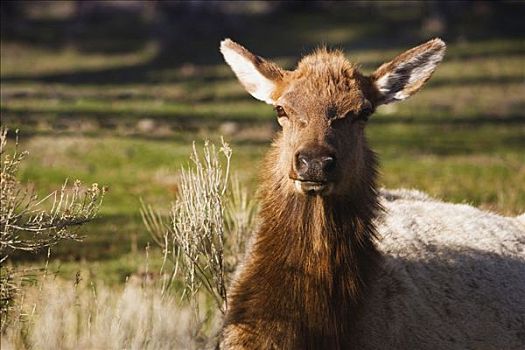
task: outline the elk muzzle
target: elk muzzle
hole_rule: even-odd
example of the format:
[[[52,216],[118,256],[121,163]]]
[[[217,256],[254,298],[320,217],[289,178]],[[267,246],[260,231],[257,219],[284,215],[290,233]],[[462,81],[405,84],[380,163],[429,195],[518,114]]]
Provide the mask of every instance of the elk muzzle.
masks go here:
[[[328,194],[332,187],[333,174],[336,167],[336,159],[334,153],[325,147],[319,146],[307,147],[301,149],[295,154],[294,159],[293,169],[296,176],[293,180],[296,188],[299,192],[312,195],[323,194]]]

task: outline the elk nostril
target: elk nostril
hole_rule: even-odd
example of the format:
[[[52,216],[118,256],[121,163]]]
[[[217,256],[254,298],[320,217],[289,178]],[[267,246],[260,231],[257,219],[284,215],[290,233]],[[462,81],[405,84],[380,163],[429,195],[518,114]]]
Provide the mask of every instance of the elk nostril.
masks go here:
[[[309,163],[306,157],[304,156],[299,156],[298,159],[300,163],[306,167],[308,167]]]
[[[297,153],[296,156],[295,166],[297,171],[299,175],[301,175],[307,172],[310,166],[310,160],[308,156],[306,154],[302,153]]]
[[[335,167],[335,161],[334,157],[328,156],[327,157],[323,157],[321,161],[323,170],[326,171],[330,171],[334,169]]]

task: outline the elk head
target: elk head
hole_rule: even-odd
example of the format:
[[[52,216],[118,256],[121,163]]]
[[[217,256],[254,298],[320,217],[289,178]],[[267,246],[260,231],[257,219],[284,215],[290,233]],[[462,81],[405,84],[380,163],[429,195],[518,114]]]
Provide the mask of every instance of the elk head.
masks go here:
[[[405,52],[389,62],[382,65],[370,76],[363,75],[344,56],[342,52],[320,49],[302,59],[294,71],[283,70],[275,64],[253,54],[237,43],[227,39],[221,42],[221,52],[241,83],[252,96],[274,106],[279,123],[282,127],[282,135],[276,140],[279,153],[275,168],[285,188],[302,194],[327,196],[348,193],[366,182],[371,170],[374,165],[373,156],[367,145],[364,130],[367,120],[379,105],[404,100],[419,90],[430,77],[443,58],[446,46],[442,40],[434,39]]]

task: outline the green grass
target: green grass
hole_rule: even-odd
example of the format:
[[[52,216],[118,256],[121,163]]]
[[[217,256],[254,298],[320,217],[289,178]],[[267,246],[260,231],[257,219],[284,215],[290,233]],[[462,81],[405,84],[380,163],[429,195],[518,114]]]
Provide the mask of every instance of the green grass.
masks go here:
[[[144,248],[149,239],[139,217],[140,198],[167,211],[177,192],[177,170],[187,163],[192,141],[207,138],[217,141],[224,121],[236,121],[241,128],[225,136],[234,148],[233,169],[250,190],[255,193],[258,165],[270,142],[274,116],[270,107],[254,100],[245,92],[218,54],[218,41],[214,38],[186,42],[183,51],[163,52],[162,47],[153,41],[124,52],[85,50],[69,45],[55,47],[2,37],[0,110],[3,125],[21,129],[21,148],[31,151],[21,171],[21,179],[35,185],[42,194],[58,188],[66,178],[98,183],[110,187],[98,219],[83,228],[86,237],[83,243],[70,243],[54,248],[52,267],[66,277],[81,269],[88,270],[93,278],[119,283],[144,263]],[[449,201],[465,202],[506,215],[515,215],[525,211],[525,48],[522,37],[476,37],[476,40],[450,41],[444,61],[426,87],[409,101],[379,108],[367,130],[372,146],[381,155],[381,186],[416,188]],[[366,73],[423,39],[416,35],[401,43],[394,32],[386,30],[393,17],[410,27],[420,12],[416,6],[400,12],[393,11],[379,21],[365,21],[352,14],[332,13],[329,21],[325,14],[299,14],[280,19],[260,18],[248,32],[235,37],[258,53],[272,57],[289,68],[294,66],[298,55],[321,42],[349,49],[347,57],[360,64]],[[39,264],[44,257],[19,255],[16,260]],[[158,268],[158,251],[152,248],[151,264]],[[154,120],[154,127],[149,129],[140,126],[144,120]],[[287,35],[282,35],[284,25]]]

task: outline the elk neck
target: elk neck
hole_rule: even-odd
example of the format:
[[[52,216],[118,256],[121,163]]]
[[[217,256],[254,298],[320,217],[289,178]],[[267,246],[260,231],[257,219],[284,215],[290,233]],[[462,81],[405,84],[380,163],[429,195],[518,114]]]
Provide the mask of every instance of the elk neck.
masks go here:
[[[327,196],[309,196],[286,190],[282,184],[286,179],[277,179],[275,174],[266,177],[260,192],[261,200],[260,222],[261,226],[254,240],[252,250],[254,258],[260,256],[267,270],[274,269],[276,274],[291,274],[293,285],[304,283],[302,293],[307,292],[310,282],[315,290],[323,290],[327,297],[339,297],[345,300],[357,300],[371,266],[377,259],[377,251],[375,245],[376,232],[373,220],[381,209],[375,184],[375,159],[372,160],[367,176],[359,185],[355,186],[350,193]],[[274,160],[269,161],[274,164]]]
[[[379,255],[374,245],[375,229],[372,220],[380,209],[373,175],[368,180],[367,185],[352,194],[327,197],[303,195],[283,190],[283,179],[266,176],[261,191],[260,229],[254,238],[239,279],[231,294],[233,300],[227,322],[243,321],[257,323],[262,319],[269,320],[291,335],[286,338],[296,345],[300,343],[338,348],[343,344],[347,344],[351,336],[352,322],[356,317],[363,290],[378,261]],[[271,154],[266,164],[276,164]]]

